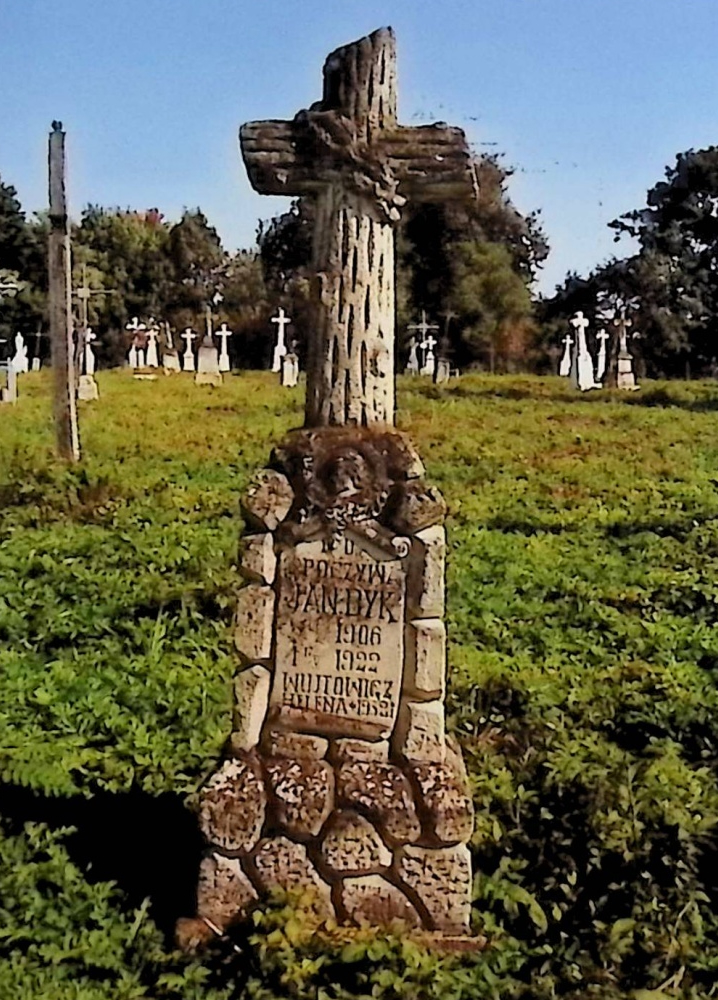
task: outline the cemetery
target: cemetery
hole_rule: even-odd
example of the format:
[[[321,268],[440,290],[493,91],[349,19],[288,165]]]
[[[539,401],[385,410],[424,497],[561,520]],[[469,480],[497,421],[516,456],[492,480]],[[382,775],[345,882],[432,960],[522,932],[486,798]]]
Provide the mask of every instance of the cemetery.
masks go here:
[[[65,125],[53,120],[47,137],[49,212],[28,220],[11,185],[0,183],[0,998],[71,1000],[415,1000],[709,1000],[718,982],[718,436],[718,391],[708,291],[685,271],[680,288],[655,261],[662,254],[678,269],[675,226],[636,209],[609,225],[633,233],[636,254],[566,278],[550,297],[531,290],[549,246],[535,216],[515,209],[498,159],[477,152],[460,125],[399,115],[397,36],[382,27],[325,55],[315,101],[285,117],[239,120],[236,172],[259,195],[284,195],[292,206],[259,225],[256,248],[229,252],[199,207],[167,221],[159,210],[71,209]],[[669,215],[693,178],[718,201],[718,150],[682,153],[647,201]],[[697,211],[693,193],[679,223],[688,228]]]

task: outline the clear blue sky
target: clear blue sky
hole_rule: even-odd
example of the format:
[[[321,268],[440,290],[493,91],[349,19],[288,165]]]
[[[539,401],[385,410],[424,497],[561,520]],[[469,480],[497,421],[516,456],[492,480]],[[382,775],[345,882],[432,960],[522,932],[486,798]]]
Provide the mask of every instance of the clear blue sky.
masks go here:
[[[549,292],[570,268],[584,272],[618,250],[605,223],[644,202],[646,192],[680,150],[718,143],[718,0],[333,0],[0,0],[0,177],[16,186],[27,212],[46,205],[46,139],[52,118],[62,119],[68,132],[71,200],[74,215],[88,202],[141,209],[156,206],[173,220],[185,207],[201,206],[229,249],[252,245],[258,217],[268,218],[285,202],[252,193],[238,155],[237,128],[243,120],[291,116],[320,96],[322,63],[329,50],[383,25],[392,25],[398,37],[400,119],[410,125],[439,118],[463,127],[478,150],[505,152],[505,162],[518,168],[509,189],[520,211],[539,208],[553,249],[539,286]]]

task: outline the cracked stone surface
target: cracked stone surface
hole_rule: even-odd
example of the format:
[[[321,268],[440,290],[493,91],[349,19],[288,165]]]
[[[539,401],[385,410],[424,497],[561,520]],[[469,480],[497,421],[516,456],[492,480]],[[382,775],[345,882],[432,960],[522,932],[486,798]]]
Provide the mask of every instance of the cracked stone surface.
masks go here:
[[[276,571],[277,560],[274,550],[274,539],[271,531],[260,534],[245,536],[242,543],[240,572],[245,578],[268,585],[273,583]]]
[[[431,618],[443,619],[445,611],[445,570],[446,532],[443,524],[436,524],[416,533],[408,579],[407,603],[413,616],[426,619]]]
[[[417,798],[420,812],[425,819],[425,824],[431,836],[443,844],[450,844],[467,841],[473,832],[474,812],[467,781],[447,759],[447,763],[415,763],[412,768],[412,774],[419,791]]]
[[[412,928],[421,928],[421,921],[415,908],[402,892],[380,875],[368,875],[355,878],[347,878],[343,881],[341,889],[341,906],[349,920],[361,926],[385,926],[399,919]]]
[[[271,676],[267,669],[259,665],[255,665],[237,673],[234,682],[235,705],[231,743],[233,751],[241,750],[248,751],[258,744],[268,705]]]
[[[377,868],[388,868],[392,861],[392,854],[384,844],[376,830],[366,818],[350,811],[339,811],[331,819],[321,847],[321,855],[326,865],[336,873],[357,875],[374,872]]]
[[[310,734],[298,733],[287,731],[273,731],[269,734],[268,741],[269,756],[300,758],[306,758],[318,760],[324,758],[327,754],[329,743],[327,739]]]
[[[275,594],[271,587],[258,584],[248,584],[237,594],[235,618],[235,644],[237,649],[247,661],[268,660],[271,654],[273,631]]]
[[[327,762],[306,759],[277,758],[266,762],[266,770],[274,800],[273,804],[278,822],[294,837],[305,838],[316,836],[331,812],[334,801],[334,772]]]
[[[410,783],[399,767],[390,764],[357,761],[341,765],[338,773],[337,784],[338,798],[351,806],[358,807],[380,826],[383,833],[396,843],[412,843],[419,839],[421,830],[412,795]]]
[[[468,932],[471,906],[471,867],[469,850],[464,844],[455,847],[436,849],[406,846],[400,853],[397,871],[402,881],[415,892],[428,913],[434,929],[441,932],[459,934]]]
[[[440,700],[427,702],[405,701],[402,705],[394,735],[394,748],[397,753],[413,761],[442,762],[446,756],[444,703]]]
[[[199,823],[203,834],[210,843],[229,851],[249,851],[258,843],[266,813],[266,795],[260,767],[255,758],[246,755],[237,759],[225,760],[218,771],[211,777],[200,793]]]
[[[268,892],[276,888],[286,892],[299,889],[309,889],[315,891],[318,907],[329,916],[333,916],[329,885],[321,879],[308,857],[305,847],[292,841],[285,837],[266,838],[260,842],[253,856],[253,860],[262,890]]]
[[[357,761],[364,761],[387,762],[389,754],[389,740],[373,741],[345,738],[335,740],[333,752],[335,759],[340,762]]]
[[[293,503],[294,494],[288,479],[284,474],[271,469],[264,469],[254,476],[243,501],[242,510],[245,518],[251,526],[268,531],[274,531],[286,517]]]
[[[227,858],[217,854],[212,854],[202,860],[200,868],[198,890],[198,914],[224,930],[233,920],[242,918],[258,898],[257,892],[242,869],[239,858]]]

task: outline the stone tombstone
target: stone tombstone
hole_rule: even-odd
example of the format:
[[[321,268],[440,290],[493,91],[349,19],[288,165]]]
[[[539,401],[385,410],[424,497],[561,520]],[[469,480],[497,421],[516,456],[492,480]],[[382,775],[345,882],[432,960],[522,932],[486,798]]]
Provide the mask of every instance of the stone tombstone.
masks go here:
[[[6,374],[6,383],[4,387],[0,387],[0,402],[5,403],[16,403],[18,398],[17,389],[17,374],[15,371],[12,359],[9,359],[0,365],[0,371],[5,370]]]
[[[198,349],[197,370],[195,377],[195,383],[199,385],[206,385],[221,386],[223,381],[219,365],[219,352],[214,342],[212,335],[208,329]]]
[[[573,386],[581,391],[585,391],[595,388],[601,388],[601,384],[596,382],[594,370],[594,363],[586,342],[586,330],[589,325],[589,321],[584,315],[582,311],[577,311],[569,322],[576,332],[576,342],[571,365],[570,375]]]
[[[324,100],[289,121],[251,122],[240,129],[241,150],[253,185],[259,192],[314,196],[318,202],[312,261],[319,280],[309,330],[305,425],[280,442],[245,494],[241,572],[246,582],[237,594],[234,637],[237,659],[233,723],[222,763],[199,791],[196,805],[206,848],[199,874],[196,917],[178,922],[177,936],[184,948],[198,947],[240,920],[271,890],[309,889],[326,918],[357,926],[401,921],[444,942],[469,934],[472,875],[467,844],[473,830],[473,807],[460,750],[445,730],[446,649],[444,500],[424,478],[423,465],[408,440],[394,428],[394,229],[405,201],[464,199],[476,191],[471,157],[462,131],[443,124],[413,128],[396,124],[395,37],[389,28],[332,52],[324,66]]]
[[[609,335],[604,328],[600,328],[595,338],[599,341],[599,348],[596,363],[596,381],[601,382],[605,375],[607,363],[607,348],[606,343],[609,339]]]
[[[169,323],[165,322],[162,325],[162,365],[165,372],[168,373],[181,370],[179,354],[175,346],[171,329]]]
[[[18,332],[15,336],[15,353],[12,360],[13,368],[16,373],[27,373],[29,370],[28,349],[22,334]]]
[[[451,374],[450,360],[444,357],[440,357],[437,359],[434,378],[435,384],[443,384],[449,381]]]
[[[146,367],[151,368],[155,368],[159,367],[158,347],[159,328],[155,323],[154,319],[150,319],[146,334],[147,338]]]
[[[632,325],[632,321],[626,317],[624,310],[613,321],[617,328],[619,339],[619,347],[617,363],[616,385],[618,389],[634,391],[641,387],[637,385],[633,367],[633,358],[628,349],[628,330]]]
[[[298,356],[293,348],[281,357],[281,385],[284,387],[293,387],[297,385],[299,373],[299,361]]]
[[[561,359],[559,369],[559,376],[563,377],[567,377],[571,375],[571,370],[572,358],[571,347],[574,341],[570,334],[568,334],[563,338],[564,352]]]
[[[216,332],[216,336],[220,339],[221,344],[219,356],[219,371],[223,373],[231,370],[230,360],[227,343],[229,337],[233,336],[233,331],[230,330],[224,321]]]
[[[409,353],[405,370],[405,374],[410,375],[415,375],[419,374],[418,346],[418,342],[416,337],[412,337],[409,344]]]
[[[181,339],[185,340],[185,350],[182,356],[183,371],[195,372],[195,359],[192,347],[192,342],[198,335],[188,326],[181,335]]]
[[[272,372],[280,372],[282,359],[287,353],[285,327],[291,323],[291,318],[286,315],[283,307],[279,307],[277,315],[271,318],[271,322],[277,326],[277,340],[273,351]]]

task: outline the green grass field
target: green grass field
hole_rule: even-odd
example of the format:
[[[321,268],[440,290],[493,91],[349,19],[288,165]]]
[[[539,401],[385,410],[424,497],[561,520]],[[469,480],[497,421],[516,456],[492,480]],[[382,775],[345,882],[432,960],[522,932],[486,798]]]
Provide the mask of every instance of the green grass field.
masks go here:
[[[192,963],[171,953],[163,934],[186,907],[195,834],[183,800],[213,767],[230,726],[231,610],[238,579],[239,497],[279,436],[302,421],[302,389],[281,390],[267,373],[232,375],[221,389],[200,388],[183,375],[140,383],[125,372],[100,372],[100,402],[80,405],[83,462],[71,469],[53,459],[49,372],[21,377],[19,404],[0,409],[0,830],[0,998],[69,1000],[258,997],[498,997],[703,998],[714,994],[718,962],[718,383],[650,383],[636,394],[575,394],[557,378],[467,376],[445,387],[399,378],[399,425],[409,432],[449,505],[450,723],[469,761],[477,814],[473,844],[476,879],[475,927],[490,940],[482,955],[438,960],[406,942],[368,938],[360,948],[271,907],[245,941],[240,968],[225,954]]]

